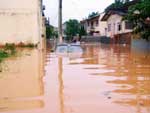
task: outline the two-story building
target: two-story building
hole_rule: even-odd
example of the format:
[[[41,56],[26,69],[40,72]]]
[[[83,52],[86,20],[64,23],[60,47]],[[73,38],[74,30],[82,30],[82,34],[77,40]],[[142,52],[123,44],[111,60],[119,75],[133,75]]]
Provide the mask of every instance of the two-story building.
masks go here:
[[[111,38],[113,41],[113,43],[121,43],[130,44],[131,42],[131,36],[132,36],[131,34],[133,30],[133,24],[123,19],[127,14],[128,12],[129,7],[137,3],[138,2],[140,1],[138,0],[133,0],[135,1],[131,1],[126,3],[121,7],[117,9],[112,9],[106,12],[101,19],[101,21],[103,21],[107,23],[106,34],[106,36]]]
[[[17,44],[22,43],[27,44],[31,43],[35,45],[40,45],[42,40],[42,37],[45,37],[45,27],[43,15],[43,9],[42,0],[0,0],[0,45],[3,45],[7,43],[13,43],[17,45]]]
[[[97,36],[104,36],[106,32],[105,30],[107,26],[106,22],[102,21],[101,22],[101,18],[102,18],[104,14],[102,13],[103,14],[99,14],[87,19],[85,19],[80,22],[82,26],[83,26],[86,31],[88,35]]]
[[[108,12],[103,16],[102,21],[106,21],[107,23],[107,31],[106,36],[110,37],[114,37],[114,35],[126,33],[128,33],[132,32],[132,24],[128,22],[123,20],[123,17],[128,13],[121,11],[110,11]]]

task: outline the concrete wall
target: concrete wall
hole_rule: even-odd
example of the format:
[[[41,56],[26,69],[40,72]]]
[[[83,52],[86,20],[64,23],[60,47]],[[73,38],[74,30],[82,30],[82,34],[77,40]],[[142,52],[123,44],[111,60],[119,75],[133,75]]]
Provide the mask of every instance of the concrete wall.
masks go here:
[[[4,45],[6,43],[13,43],[17,44],[21,42],[26,44],[29,43],[37,44],[40,43],[41,39],[42,29],[42,21],[41,4],[41,0],[0,0],[0,45]]]
[[[146,53],[150,53],[150,41],[147,41],[143,39],[132,39],[132,45],[131,43],[132,47],[131,45],[133,51],[135,52],[139,52],[137,53],[141,52]]]
[[[0,8],[3,9],[37,9],[38,4],[37,6],[37,4],[38,0],[0,0]]]
[[[99,36],[82,36],[81,40],[79,41],[84,42],[91,42],[89,43],[94,42],[100,42],[101,37]]]
[[[0,98],[2,98],[7,97],[7,98],[9,101],[3,103],[3,106],[6,106],[8,111],[11,110],[10,112],[12,113],[13,111],[22,109],[23,108],[29,109],[34,108],[40,108],[37,106],[41,106],[42,107],[44,103],[43,100],[44,99],[37,99],[36,97],[43,95],[44,91],[44,86],[43,79],[44,75],[45,57],[45,51],[41,51],[37,49],[20,49],[22,50],[18,50],[19,56],[7,59],[1,64],[2,66],[2,71],[0,74],[1,77],[0,82],[0,87],[1,91]],[[13,101],[12,98],[24,98],[22,101],[22,99],[17,100]],[[29,98],[33,98],[35,97],[34,102],[33,101],[34,100]],[[40,105],[37,103],[42,102]],[[26,99],[26,101],[25,103],[24,99]]]

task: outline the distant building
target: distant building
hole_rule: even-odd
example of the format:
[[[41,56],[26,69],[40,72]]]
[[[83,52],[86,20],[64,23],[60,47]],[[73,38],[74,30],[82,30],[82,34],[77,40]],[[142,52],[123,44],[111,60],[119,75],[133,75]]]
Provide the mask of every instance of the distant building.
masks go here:
[[[85,19],[80,22],[81,24],[89,35],[96,36],[103,36],[107,33],[105,31],[107,26],[106,22],[102,21],[101,20],[101,19],[104,14],[99,14],[95,16],[87,19]]]
[[[38,45],[41,43],[42,39],[42,37],[45,37],[45,20],[43,12],[43,9],[42,0],[0,0],[0,45],[3,45],[7,43],[13,43],[17,44],[22,43],[26,44],[31,43],[36,45],[37,43]]]

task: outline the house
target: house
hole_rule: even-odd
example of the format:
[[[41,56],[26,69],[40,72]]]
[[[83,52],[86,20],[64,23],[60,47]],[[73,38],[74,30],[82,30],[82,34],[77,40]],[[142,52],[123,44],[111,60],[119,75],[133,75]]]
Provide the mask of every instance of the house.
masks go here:
[[[3,45],[7,43],[13,43],[17,45],[18,44],[22,43],[27,44],[31,43],[35,45],[40,45],[42,41],[42,37],[45,37],[45,19],[43,13],[43,9],[42,0],[1,0],[0,3],[0,45]]]
[[[137,3],[138,2],[140,1],[137,0],[136,0],[126,3],[121,7],[117,9],[111,9],[105,13],[101,19],[101,21],[103,21],[107,22],[106,36],[111,38],[114,44],[115,43],[123,43],[130,44],[131,42],[131,34],[133,30],[133,24],[127,21],[123,20],[123,19],[127,14],[128,12],[128,8],[133,5]]]
[[[110,11],[106,13],[101,20],[104,21],[108,22],[107,23],[107,31],[106,36],[110,37],[114,37],[114,35],[126,33],[128,33],[132,32],[132,28],[133,28],[131,23],[127,22],[128,21],[123,21],[123,17],[127,14],[127,12],[119,11]]]
[[[106,32],[105,31],[105,30],[107,26],[106,22],[102,21],[101,20],[102,16],[103,18],[104,13],[102,13],[97,15],[96,15],[87,19],[85,19],[80,22],[81,24],[89,35],[96,36],[104,36]]]

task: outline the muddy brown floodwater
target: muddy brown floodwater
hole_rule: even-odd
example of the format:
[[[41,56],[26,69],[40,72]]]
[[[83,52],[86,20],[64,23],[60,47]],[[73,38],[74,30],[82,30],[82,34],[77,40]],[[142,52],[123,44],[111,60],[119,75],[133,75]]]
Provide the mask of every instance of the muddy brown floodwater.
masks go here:
[[[1,64],[2,70],[0,74],[0,113],[150,113],[150,55],[149,51],[137,51],[128,46],[111,45],[93,44],[83,44],[82,47],[84,51],[83,54],[72,54],[62,57],[50,52],[50,48],[42,50],[34,49],[19,49],[16,57],[12,57],[6,60]]]

